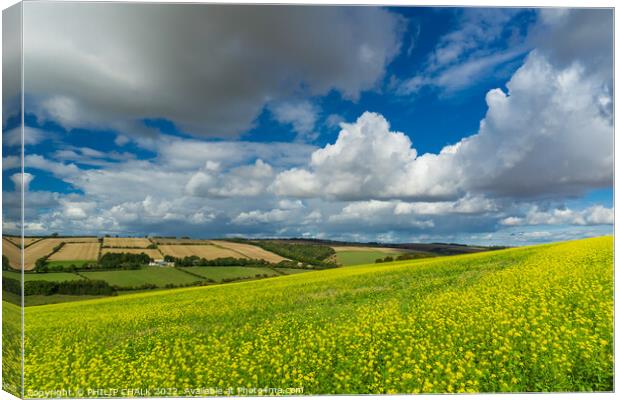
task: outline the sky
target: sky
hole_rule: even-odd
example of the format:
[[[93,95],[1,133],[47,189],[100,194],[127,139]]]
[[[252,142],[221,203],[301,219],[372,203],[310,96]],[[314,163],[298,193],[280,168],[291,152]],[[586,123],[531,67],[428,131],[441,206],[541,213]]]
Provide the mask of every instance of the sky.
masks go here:
[[[17,101],[5,101],[3,116],[3,227],[6,233],[18,231],[20,188],[25,189],[25,234],[88,234],[188,236],[199,238],[230,237],[297,237],[386,242],[453,242],[490,245],[521,245],[611,234],[613,229],[613,132],[612,11],[608,9],[261,6],[234,5],[28,2],[23,4],[24,142],[25,177],[19,175],[20,112]],[[19,81],[19,51],[7,37],[20,29],[8,24],[5,12],[4,81]],[[3,84],[4,99],[19,99],[19,86]]]

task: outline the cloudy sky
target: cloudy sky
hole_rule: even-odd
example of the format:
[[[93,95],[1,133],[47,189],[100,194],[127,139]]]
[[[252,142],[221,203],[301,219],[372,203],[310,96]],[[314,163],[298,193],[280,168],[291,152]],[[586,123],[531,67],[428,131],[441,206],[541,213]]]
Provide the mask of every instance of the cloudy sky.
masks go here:
[[[24,56],[26,233],[187,235],[195,237],[304,237],[393,242],[430,241],[519,245],[612,233],[613,123],[612,10],[250,6],[24,2]],[[12,207],[19,204],[19,113],[3,113],[5,231],[15,230],[18,216]],[[4,84],[5,99],[15,95],[17,88]],[[5,64],[15,60],[5,51]]]

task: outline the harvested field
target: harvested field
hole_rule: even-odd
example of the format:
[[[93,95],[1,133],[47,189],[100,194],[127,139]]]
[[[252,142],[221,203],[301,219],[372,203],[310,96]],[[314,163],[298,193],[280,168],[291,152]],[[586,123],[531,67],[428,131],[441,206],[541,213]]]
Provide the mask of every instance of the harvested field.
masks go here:
[[[209,244],[210,240],[202,239],[185,239],[165,238],[152,238],[151,240],[153,243],[167,245],[196,244],[200,245]]]
[[[20,269],[20,263],[21,265],[20,258],[21,258],[20,253],[20,249],[12,242],[6,238],[3,237],[2,244],[2,254],[8,258],[10,264],[13,269]]]
[[[277,263],[281,261],[286,260],[286,258],[253,245],[239,243],[224,241],[216,241],[210,241],[214,244],[231,250],[241,254],[248,258],[255,259],[262,259],[272,263]]]
[[[24,257],[25,258],[24,265],[25,270],[31,270],[34,268],[36,260],[42,257],[47,256],[53,251],[54,247],[58,246],[61,243],[66,241],[61,238],[52,238],[50,239],[44,239],[34,243],[29,246],[25,248],[25,252]]]
[[[91,261],[97,260],[99,251],[99,242],[93,243],[67,243],[57,252],[50,256],[49,261],[63,261],[76,260]]]
[[[145,248],[152,244],[149,239],[143,238],[111,238],[105,237],[103,241],[103,247],[119,247],[140,248]]]
[[[213,245],[160,245],[159,250],[165,255],[169,255],[173,257],[180,258],[191,256],[196,256],[207,259],[226,258],[226,257],[239,258],[249,258],[239,253],[228,249],[218,247]]]
[[[123,253],[138,254],[143,253],[147,254],[150,258],[155,259],[162,259],[163,257],[159,250],[155,249],[118,249],[106,248],[102,248],[102,255],[110,253]]]

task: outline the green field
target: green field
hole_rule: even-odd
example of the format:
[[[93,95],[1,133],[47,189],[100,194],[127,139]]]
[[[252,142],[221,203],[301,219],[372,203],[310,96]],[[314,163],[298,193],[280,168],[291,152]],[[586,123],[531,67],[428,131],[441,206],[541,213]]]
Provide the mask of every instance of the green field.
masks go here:
[[[275,276],[278,274],[271,269],[263,267],[244,267],[240,266],[226,267],[220,267],[206,266],[202,267],[198,266],[199,267],[186,267],[182,269],[209,279],[215,280],[216,282],[220,282],[224,279],[253,278],[258,274],[266,274],[270,276]]]
[[[171,267],[144,267],[138,270],[92,271],[94,272],[81,272],[82,275],[92,280],[102,280],[107,281],[111,286],[128,287],[134,287],[146,284],[153,284],[159,287],[163,287],[167,284],[181,285],[185,284],[189,284],[200,279]]]
[[[53,273],[25,273],[24,276],[25,281],[34,281],[36,280],[53,281],[57,282],[84,279],[76,274],[72,273],[58,272]],[[20,280],[22,275],[18,272],[8,271],[3,271],[3,276],[9,278]]]
[[[388,256],[396,257],[404,253],[401,252],[399,253],[389,253],[381,251],[373,251],[361,250],[359,251],[338,251],[336,255],[338,263],[345,266],[374,263],[377,259],[381,258],[382,259]]]
[[[458,256],[331,269],[317,272],[229,284],[141,293],[101,299],[26,308],[26,397],[55,396],[35,391],[98,388],[177,388],[171,395],[193,394],[184,389],[242,387],[303,388],[303,394],[355,393],[613,391],[613,238],[605,237],[556,244]],[[12,313],[19,308],[3,302],[4,312]],[[7,383],[17,382],[7,375]]]

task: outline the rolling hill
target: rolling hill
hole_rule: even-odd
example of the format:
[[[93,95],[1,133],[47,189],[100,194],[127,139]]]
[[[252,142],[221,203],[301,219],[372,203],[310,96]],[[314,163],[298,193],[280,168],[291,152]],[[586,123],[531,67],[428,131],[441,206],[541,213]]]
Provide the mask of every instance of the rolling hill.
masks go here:
[[[303,393],[359,393],[596,391],[613,390],[613,250],[610,236],[578,241],[474,254],[340,268],[220,286],[189,288],[26,308],[26,396],[31,397],[34,392],[67,388],[128,387],[154,391],[158,388],[178,388],[172,395],[192,394],[183,388],[251,387],[303,388]],[[7,315],[15,314],[13,305],[2,302]],[[8,331],[5,341],[17,336]],[[57,371],[64,371],[60,380]]]

